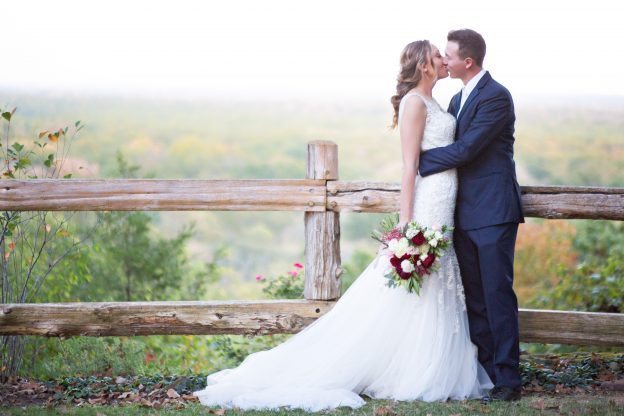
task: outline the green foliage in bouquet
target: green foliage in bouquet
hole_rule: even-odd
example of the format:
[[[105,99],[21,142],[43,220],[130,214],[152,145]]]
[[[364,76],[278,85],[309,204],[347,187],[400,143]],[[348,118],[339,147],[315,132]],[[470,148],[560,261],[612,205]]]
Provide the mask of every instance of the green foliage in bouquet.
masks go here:
[[[398,212],[396,212],[383,217],[380,222],[378,229],[374,229],[371,233],[371,237],[377,241],[382,242],[385,246],[384,236],[396,228],[399,222],[400,217]],[[402,232],[405,228],[404,226]]]
[[[450,238],[445,234],[453,228],[446,225],[438,226],[424,226],[413,220],[398,228],[399,213],[394,213],[384,217],[381,221],[378,229],[372,232],[371,237],[382,243],[391,265],[384,277],[387,279],[387,286],[392,288],[400,286],[405,286],[409,292],[418,294],[425,276],[439,269],[439,259],[450,243]]]

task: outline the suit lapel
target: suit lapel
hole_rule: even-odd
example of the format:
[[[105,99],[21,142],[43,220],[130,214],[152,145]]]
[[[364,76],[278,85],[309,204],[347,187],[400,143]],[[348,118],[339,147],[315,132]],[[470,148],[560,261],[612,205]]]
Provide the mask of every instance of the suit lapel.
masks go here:
[[[470,104],[474,102],[480,91],[480,89],[484,87],[487,82],[491,77],[488,70],[486,72],[477,84],[470,94],[463,106],[462,110],[457,118],[457,123],[459,123],[463,116],[467,111]]]

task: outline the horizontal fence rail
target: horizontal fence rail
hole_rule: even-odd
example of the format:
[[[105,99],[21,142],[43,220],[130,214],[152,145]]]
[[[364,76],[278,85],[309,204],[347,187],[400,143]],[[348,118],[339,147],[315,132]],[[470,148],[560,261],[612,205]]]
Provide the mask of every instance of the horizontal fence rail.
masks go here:
[[[522,200],[524,214],[529,217],[534,217],[554,219],[595,219],[624,220],[624,188],[584,187],[546,186],[537,187],[530,186],[521,186]],[[328,193],[327,203],[328,209],[338,212],[394,212],[399,210],[400,183],[361,181],[328,181],[327,185]]]
[[[0,180],[0,210],[40,211],[133,211],[137,210],[154,211],[210,210],[228,211],[326,211],[326,193],[325,180],[307,179],[230,180],[162,179],[35,179],[33,180]]]
[[[215,180],[125,179],[95,180],[77,179],[37,179],[33,180],[0,180],[0,210],[35,211],[39,210],[60,211],[98,211],[107,210],[130,211],[138,210],[153,211],[208,210],[233,211],[378,212],[394,212],[399,210],[400,183],[386,182],[328,180],[320,179]],[[522,203],[525,216],[554,219],[591,219],[624,220],[624,188],[548,186],[522,186]]]
[[[53,337],[88,336],[196,335],[229,334],[261,335],[298,332],[334,307],[335,301],[285,300],[268,300],[264,301],[208,301],[118,302],[39,304],[10,304],[0,305],[0,335],[35,335]],[[624,346],[624,314],[519,309],[521,342],[532,342],[583,345],[599,345]]]
[[[54,337],[97,336],[240,334],[255,335],[298,332],[330,310],[341,294],[340,212],[397,212],[399,208],[400,183],[339,180],[337,145],[330,141],[319,140],[307,142],[306,179],[197,180],[193,179],[58,179],[0,180],[0,211],[173,211],[196,210],[235,211],[303,211],[305,230],[305,272],[304,300],[235,301],[121,302],[18,304],[0,304],[0,335],[34,335]],[[624,314],[595,313],[520,309],[520,340],[528,342],[592,345],[624,346]],[[624,220],[624,188],[545,186],[522,186],[522,204],[526,216],[554,219],[589,219]]]
[[[55,337],[78,336],[87,336],[162,335],[167,334],[188,335],[211,334],[239,334],[260,335],[297,332],[333,307],[334,301],[289,300],[236,301],[161,301],[139,302],[96,302],[21,304],[10,304],[0,305],[0,335],[35,335]]]

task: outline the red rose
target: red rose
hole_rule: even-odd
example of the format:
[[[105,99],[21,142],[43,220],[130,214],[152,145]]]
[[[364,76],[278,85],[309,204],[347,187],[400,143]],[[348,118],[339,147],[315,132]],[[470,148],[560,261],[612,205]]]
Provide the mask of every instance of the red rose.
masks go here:
[[[423,234],[419,231],[411,240],[414,245],[419,246],[425,243],[426,241],[426,240]]]
[[[390,262],[395,268],[400,267],[401,262],[404,260],[409,258],[410,257],[409,254],[405,253],[401,258],[397,257],[394,255],[390,258]]]
[[[390,260],[390,262],[401,279],[406,280],[412,275],[412,272],[407,273],[402,270],[401,263],[405,260],[410,259],[410,255],[406,253],[402,257],[398,258],[399,257],[393,256]]]
[[[434,262],[436,258],[435,254],[434,253],[430,253],[427,257],[422,263],[422,264],[425,268],[429,268]]]
[[[401,277],[400,278],[404,280],[408,280],[412,274],[412,272],[406,273],[408,272],[404,272],[401,270],[397,270],[397,274]]]

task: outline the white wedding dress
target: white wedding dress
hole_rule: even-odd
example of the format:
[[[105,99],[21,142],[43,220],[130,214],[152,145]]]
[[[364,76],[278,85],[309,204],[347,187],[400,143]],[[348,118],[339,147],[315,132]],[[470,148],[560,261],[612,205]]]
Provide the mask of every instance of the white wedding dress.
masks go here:
[[[402,287],[388,288],[384,276],[390,265],[382,250],[327,313],[281,344],[269,350],[252,353],[236,368],[219,371],[208,376],[206,389],[194,392],[203,405],[246,409],[274,409],[284,406],[314,411],[345,406],[356,408],[366,404],[361,395],[382,399],[437,401],[482,397],[493,385],[477,358],[477,349],[470,339],[462,282],[455,252],[451,246],[442,254],[440,270],[426,277],[419,296]],[[416,176],[413,218],[423,225],[453,225],[457,183],[456,169],[425,177]],[[422,146],[424,150],[453,143],[455,119],[435,102],[413,93],[405,96],[400,104],[399,119],[407,99],[422,99],[428,108]]]

